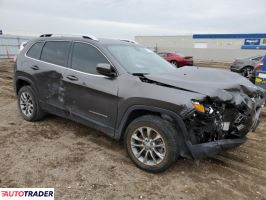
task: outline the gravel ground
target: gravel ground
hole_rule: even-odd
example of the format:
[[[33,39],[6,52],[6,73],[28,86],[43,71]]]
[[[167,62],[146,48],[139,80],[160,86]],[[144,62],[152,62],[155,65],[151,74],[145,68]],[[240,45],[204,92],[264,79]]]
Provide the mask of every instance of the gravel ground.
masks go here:
[[[211,158],[198,161],[190,160],[179,160],[175,165],[165,172],[160,174],[149,174],[135,167],[128,157],[122,145],[98,132],[82,125],[54,116],[48,116],[42,122],[31,123],[24,121],[19,114],[12,86],[12,62],[0,62],[0,158],[1,162],[0,169],[0,187],[54,187],[56,198],[61,200],[106,199],[204,199],[225,199],[229,200],[244,199],[255,199],[266,200],[266,130],[266,123],[262,122],[256,132],[248,135],[249,140],[242,146]],[[266,110],[264,110],[263,121],[266,117]]]

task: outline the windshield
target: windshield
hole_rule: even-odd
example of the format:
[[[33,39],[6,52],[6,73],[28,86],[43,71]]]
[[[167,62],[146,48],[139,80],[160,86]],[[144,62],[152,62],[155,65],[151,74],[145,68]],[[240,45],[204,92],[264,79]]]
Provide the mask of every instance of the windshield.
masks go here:
[[[146,74],[150,74],[167,72],[171,72],[175,70],[176,70],[175,67],[150,50],[146,48],[137,46],[119,45],[109,45],[107,48],[111,53],[118,61],[129,73],[134,74],[139,74],[137,73]]]

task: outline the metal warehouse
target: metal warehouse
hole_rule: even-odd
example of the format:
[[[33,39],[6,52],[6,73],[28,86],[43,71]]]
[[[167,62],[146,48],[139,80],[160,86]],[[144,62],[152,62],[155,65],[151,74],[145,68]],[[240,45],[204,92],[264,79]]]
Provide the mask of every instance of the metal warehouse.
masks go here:
[[[187,35],[165,36],[136,36],[135,40],[139,43],[158,52],[162,52],[166,51],[177,52],[187,55],[193,56],[195,60],[204,60],[219,61],[230,62],[237,58],[241,58],[253,56],[258,55],[264,55],[266,52],[266,33],[261,33],[257,34],[201,34]]]
[[[14,58],[18,52],[19,48],[21,43],[29,40],[32,37],[23,36],[5,35],[0,35],[0,59],[3,58]]]

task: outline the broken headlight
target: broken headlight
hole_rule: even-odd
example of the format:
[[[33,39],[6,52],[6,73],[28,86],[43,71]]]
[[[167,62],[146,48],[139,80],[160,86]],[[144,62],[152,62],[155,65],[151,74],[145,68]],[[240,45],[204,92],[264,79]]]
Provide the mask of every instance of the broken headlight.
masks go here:
[[[214,111],[212,107],[211,106],[207,106],[202,103],[201,102],[196,100],[192,100],[192,103],[195,109],[196,110],[201,113],[203,113],[212,114]]]

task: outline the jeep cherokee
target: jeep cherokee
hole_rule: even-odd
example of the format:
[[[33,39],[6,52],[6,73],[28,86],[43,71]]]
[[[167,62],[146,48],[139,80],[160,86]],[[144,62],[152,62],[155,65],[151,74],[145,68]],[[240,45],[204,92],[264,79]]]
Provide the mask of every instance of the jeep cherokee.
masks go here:
[[[118,140],[123,140],[129,156],[138,167],[149,172],[160,172],[165,170],[180,157],[197,158],[212,156],[223,150],[237,146],[245,142],[247,133],[256,128],[259,123],[259,115],[265,101],[265,91],[255,86],[249,81],[237,74],[222,70],[194,67],[189,66],[178,69],[151,51],[131,41],[126,40],[98,39],[92,36],[58,36],[50,34],[45,34],[40,37],[28,42],[18,55],[16,59],[14,85],[18,100],[18,107],[23,118],[28,121],[36,121],[41,119],[48,113],[67,118],[94,128]]]

